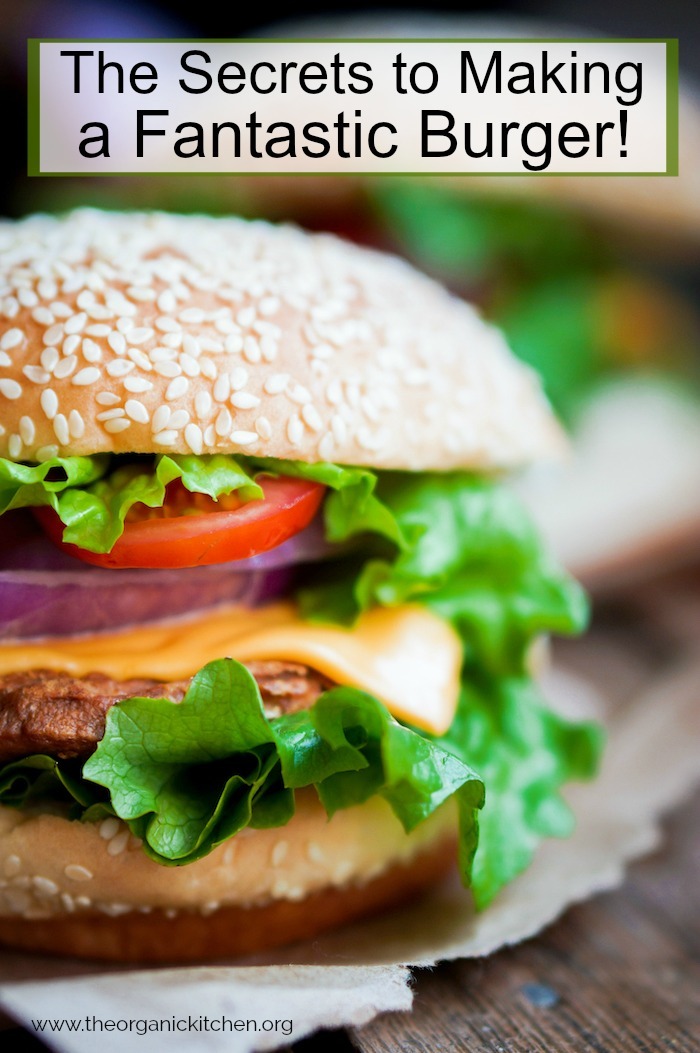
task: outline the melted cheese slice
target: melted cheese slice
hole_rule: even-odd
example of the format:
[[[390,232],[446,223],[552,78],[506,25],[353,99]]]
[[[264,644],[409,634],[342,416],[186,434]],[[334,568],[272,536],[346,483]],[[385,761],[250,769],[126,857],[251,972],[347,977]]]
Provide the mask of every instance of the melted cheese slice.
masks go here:
[[[317,670],[338,683],[361,688],[381,700],[395,717],[435,734],[445,733],[455,717],[462,652],[459,639],[450,626],[422,606],[410,605],[389,609],[379,607],[364,614],[353,628],[318,626],[302,621],[293,603],[279,603],[254,611],[230,606],[189,620],[132,629],[90,637],[53,638],[34,643],[0,645],[0,674],[43,668],[81,676],[98,670],[118,680],[139,677],[173,680],[191,676],[205,664],[217,658],[232,657],[241,661],[273,659],[301,662]]]

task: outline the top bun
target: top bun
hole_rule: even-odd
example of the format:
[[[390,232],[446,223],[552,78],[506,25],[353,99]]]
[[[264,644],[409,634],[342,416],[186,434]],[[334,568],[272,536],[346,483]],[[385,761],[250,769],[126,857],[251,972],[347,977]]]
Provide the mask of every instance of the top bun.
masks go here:
[[[0,455],[19,461],[106,452],[233,453],[412,470],[496,469],[513,467],[559,451],[561,435],[534,375],[512,357],[500,332],[483,321],[474,310],[397,259],[361,249],[328,236],[311,236],[294,229],[232,219],[80,210],[63,217],[37,216],[0,226]]]

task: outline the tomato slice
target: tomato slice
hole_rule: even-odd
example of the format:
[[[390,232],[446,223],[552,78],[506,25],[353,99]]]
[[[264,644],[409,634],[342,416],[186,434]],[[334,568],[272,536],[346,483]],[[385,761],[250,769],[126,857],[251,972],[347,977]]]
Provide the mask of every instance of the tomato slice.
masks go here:
[[[124,531],[109,553],[94,553],[62,541],[64,526],[52,508],[38,507],[34,511],[50,539],[63,550],[84,561],[105,568],[183,568],[245,559],[278,546],[308,525],[319,508],[325,489],[321,484],[288,477],[261,477],[257,479],[263,490],[264,498],[241,504],[234,495],[216,502],[204,495],[190,494],[179,484],[169,485],[163,509],[149,509],[144,506],[134,506],[127,518]]]

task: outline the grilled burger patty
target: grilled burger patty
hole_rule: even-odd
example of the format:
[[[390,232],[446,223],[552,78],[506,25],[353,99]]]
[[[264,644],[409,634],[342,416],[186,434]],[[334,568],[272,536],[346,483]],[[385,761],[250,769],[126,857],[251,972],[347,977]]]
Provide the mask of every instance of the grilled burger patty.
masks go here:
[[[80,678],[52,670],[39,669],[0,676],[0,763],[37,753],[42,753],[61,758],[88,757],[104,735],[106,714],[112,705],[130,697],[166,698],[174,702],[182,701],[190,683],[189,679],[167,682],[150,679],[116,680],[98,672]],[[304,664],[267,660],[244,663],[260,687],[266,715],[271,718],[310,707],[332,684],[330,680]]]

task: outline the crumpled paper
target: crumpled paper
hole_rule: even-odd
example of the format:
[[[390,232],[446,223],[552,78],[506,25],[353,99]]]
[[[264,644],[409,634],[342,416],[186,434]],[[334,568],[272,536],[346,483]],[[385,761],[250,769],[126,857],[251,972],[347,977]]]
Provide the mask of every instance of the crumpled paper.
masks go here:
[[[622,882],[625,864],[658,843],[658,818],[684,796],[700,775],[700,662],[677,663],[649,683],[643,660],[603,649],[593,641],[582,645],[599,677],[603,666],[609,675],[608,698],[617,698],[614,706],[579,679],[560,673],[549,680],[553,703],[581,715],[582,711],[605,712],[610,735],[600,776],[595,782],[570,788],[567,795],[578,817],[577,831],[569,840],[545,842],[530,869],[508,887],[486,911],[476,915],[458,881],[450,879],[413,907],[238,966],[141,970],[59,962],[8,953],[0,955],[0,1007],[32,1031],[31,1019],[67,1017],[148,1018],[201,1015],[256,1019],[292,1019],[294,1028],[291,1038],[275,1032],[239,1032],[234,1047],[241,1052],[276,1048],[321,1027],[360,1026],[382,1011],[410,1009],[410,965],[429,965],[444,959],[480,956],[533,935],[558,917],[569,905]],[[42,1040],[62,1053],[82,1053],[98,1044],[105,1052],[126,1050],[138,1039],[127,1033],[64,1033],[42,1036]],[[180,1048],[208,1053],[231,1048],[231,1035],[187,1033],[184,1037],[166,1032],[147,1036],[149,1053]]]

